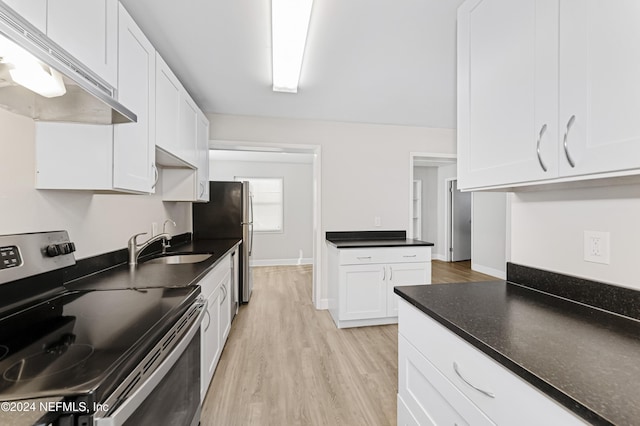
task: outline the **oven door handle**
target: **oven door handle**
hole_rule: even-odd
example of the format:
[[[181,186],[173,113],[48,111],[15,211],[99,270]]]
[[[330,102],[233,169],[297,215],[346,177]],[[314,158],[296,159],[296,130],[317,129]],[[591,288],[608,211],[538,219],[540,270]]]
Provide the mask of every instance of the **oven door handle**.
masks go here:
[[[148,378],[143,385],[130,395],[123,404],[107,417],[94,418],[94,426],[119,426],[125,423],[126,421],[146,399],[156,387],[182,355],[201,325],[205,312],[204,307],[204,303],[200,301],[199,303],[201,310],[195,320],[179,342],[157,368]]]

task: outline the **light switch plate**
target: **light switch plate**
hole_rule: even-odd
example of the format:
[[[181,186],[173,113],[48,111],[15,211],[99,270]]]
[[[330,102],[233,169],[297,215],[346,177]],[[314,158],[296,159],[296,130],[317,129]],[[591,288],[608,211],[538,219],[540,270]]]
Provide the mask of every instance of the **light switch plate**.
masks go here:
[[[584,231],[584,261],[605,264],[610,264],[610,232],[592,231]]]

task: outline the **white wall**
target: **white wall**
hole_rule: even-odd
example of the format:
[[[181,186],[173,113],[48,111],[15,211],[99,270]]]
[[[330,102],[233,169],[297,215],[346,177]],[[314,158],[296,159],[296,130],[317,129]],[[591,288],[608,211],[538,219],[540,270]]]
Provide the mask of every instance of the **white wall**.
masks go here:
[[[296,264],[301,250],[304,263],[309,263],[312,257],[313,227],[313,212],[312,185],[313,171],[312,164],[256,161],[230,161],[213,159],[210,163],[210,180],[233,181],[236,176],[255,177],[282,177],[284,186],[284,219],[283,232],[277,233],[254,233],[253,258],[254,264],[258,265],[273,264]]]
[[[507,193],[477,192],[472,194],[473,198],[472,205],[472,269],[487,274],[500,278],[506,278],[506,245]]]
[[[640,184],[592,188],[516,193],[513,198],[511,221],[511,262],[632,288],[640,289],[639,269],[640,259]],[[611,263],[607,265],[587,262],[583,260],[583,234],[585,230],[610,232]]]
[[[260,143],[321,145],[322,171],[321,191],[322,203],[321,221],[323,231],[395,230],[408,230],[409,207],[407,202],[409,195],[410,152],[423,152],[454,154],[456,149],[455,130],[414,127],[282,119],[209,114],[210,124],[210,140],[247,141]],[[322,256],[323,281],[320,290],[320,299],[326,299],[326,246]],[[381,226],[377,229],[373,223],[376,216],[381,217]]]
[[[163,203],[159,196],[99,194],[83,191],[35,190],[35,126],[33,120],[0,109],[0,153],[0,181],[4,183],[0,187],[0,234],[56,230],[68,230],[71,239],[77,244],[76,258],[83,258],[126,247],[128,238],[135,233],[151,231],[151,222],[161,223],[167,218],[175,219],[179,227],[170,230],[172,234],[189,232],[191,228],[191,209],[189,203]]]

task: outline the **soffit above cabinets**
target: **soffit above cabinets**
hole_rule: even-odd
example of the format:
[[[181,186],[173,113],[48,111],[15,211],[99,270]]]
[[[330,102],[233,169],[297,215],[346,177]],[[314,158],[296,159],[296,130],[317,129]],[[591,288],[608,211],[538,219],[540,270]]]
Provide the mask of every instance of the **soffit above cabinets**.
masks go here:
[[[198,2],[191,0],[179,3],[144,0],[121,0],[204,111],[214,113],[447,128],[455,128],[456,105],[455,101],[456,85],[456,10],[462,0],[405,0],[398,2],[383,0],[319,1],[314,2],[298,94],[274,93],[271,87],[271,35],[270,2],[229,1],[225,2]]]

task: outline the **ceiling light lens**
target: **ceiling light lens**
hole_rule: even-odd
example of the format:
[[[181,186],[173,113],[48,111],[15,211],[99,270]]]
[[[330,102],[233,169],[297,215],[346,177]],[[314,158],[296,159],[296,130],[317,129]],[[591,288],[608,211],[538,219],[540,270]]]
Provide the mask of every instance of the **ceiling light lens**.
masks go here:
[[[272,0],[272,33],[273,87],[274,91],[297,93],[298,84],[302,65],[312,6],[314,0]]]

